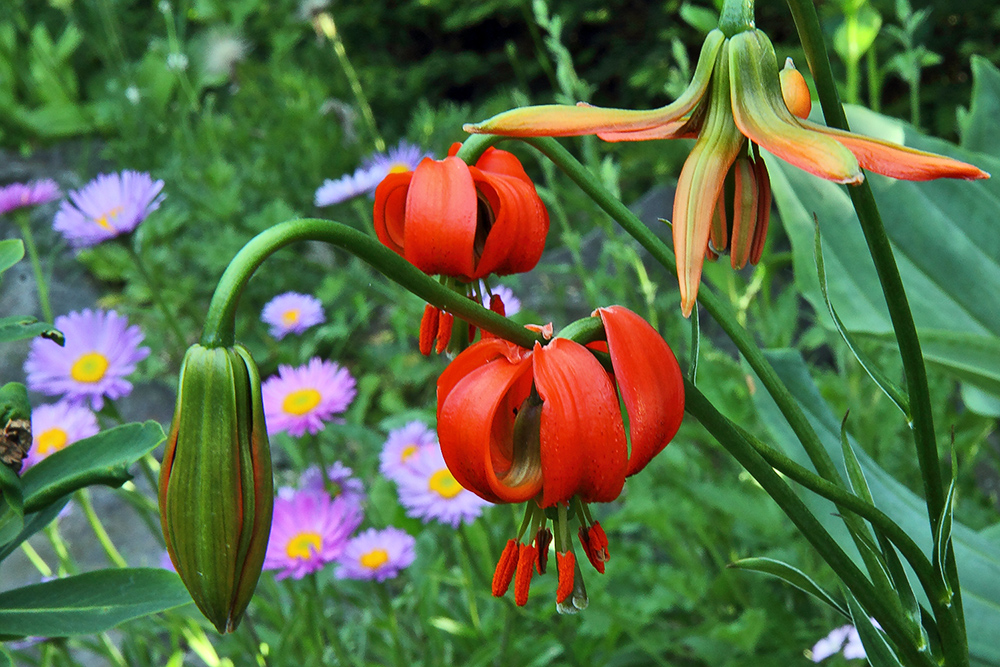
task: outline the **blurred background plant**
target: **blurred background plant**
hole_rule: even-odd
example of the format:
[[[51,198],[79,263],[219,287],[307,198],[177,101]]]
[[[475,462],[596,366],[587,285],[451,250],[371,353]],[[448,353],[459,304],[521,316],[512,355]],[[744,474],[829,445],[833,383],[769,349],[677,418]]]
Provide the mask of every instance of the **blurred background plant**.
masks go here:
[[[313,196],[324,180],[355,172],[371,156],[404,139],[439,157],[464,136],[460,126],[519,104],[585,100],[605,106],[647,108],[671,100],[688,80],[699,43],[715,25],[719,3],[538,0],[429,0],[360,4],[314,1],[130,0],[12,0],[0,6],[0,141],[9,180],[56,171],[64,190],[77,189],[99,173],[134,168],[164,181],[167,197],[126,242],[101,244],[70,254],[61,238],[39,239],[42,265],[51,281],[67,280],[64,267],[79,261],[97,291],[97,306],[116,309],[142,328],[151,352],[133,378],[172,391],[180,359],[171,319],[187,344],[196,340],[211,291],[230,258],[250,236],[294,215],[330,217],[370,231],[372,202],[365,193],[318,211]],[[829,588],[836,580],[752,479],[691,419],[673,444],[626,487],[627,502],[603,506],[617,546],[605,577],[588,579],[591,607],[575,619],[553,615],[554,577],[540,579],[527,609],[490,597],[485,582],[516,517],[500,506],[458,530],[408,517],[391,482],[379,475],[379,451],[389,432],[413,419],[434,420],[434,381],[445,361],[420,358],[413,340],[424,304],[348,255],[309,245],[277,254],[242,296],[237,333],[269,378],[281,364],[300,365],[315,357],[334,360],[356,376],[358,394],[339,423],[307,438],[274,437],[278,483],[291,486],[316,459],[347,464],[366,485],[365,527],[400,526],[416,538],[416,561],[397,577],[382,583],[336,579],[333,564],[299,580],[264,575],[244,626],[236,634],[218,638],[192,607],[130,622],[104,640],[84,634],[11,650],[16,664],[182,665],[191,655],[207,665],[256,664],[535,664],[787,665],[807,663],[807,649],[841,622],[833,612],[783,584],[725,567],[750,554],[791,562]],[[956,116],[988,117],[990,69],[973,82],[968,59],[999,63],[1000,10],[986,0],[916,7],[904,0],[840,0],[820,5],[844,97],[972,149]],[[622,303],[658,327],[685,365],[692,331],[677,309],[672,275],[644,265],[644,252],[549,163],[520,145],[504,144],[522,158],[553,218],[547,253],[536,272],[504,282],[524,304],[516,321],[567,323],[601,304]],[[840,337],[821,317],[801,245],[775,225],[763,259],[754,273],[707,265],[706,277],[730,302],[764,347],[800,349],[833,415],[850,414],[849,431],[881,467],[915,491],[921,478],[894,407],[871,382]],[[967,376],[945,363],[930,369],[939,426],[961,463],[957,519],[988,539],[998,540],[997,378],[959,385]],[[673,184],[689,148],[682,142],[605,143],[585,136],[565,143],[661,236],[670,232],[655,220],[669,210]],[[751,432],[764,432],[754,381],[711,322],[703,322],[698,383],[722,412]],[[327,320],[299,336],[276,340],[259,317],[265,303],[289,290],[320,299]],[[779,2],[757,8],[757,23],[807,72],[787,9]],[[159,527],[142,491],[126,486],[111,501],[130,504],[129,521],[143,516],[155,541]],[[92,538],[87,536],[56,563],[45,549],[39,557],[53,573],[68,571]],[[896,357],[875,334],[861,343],[886,368]],[[5,379],[17,379],[24,353],[4,367]],[[32,216],[37,230],[48,226],[50,212]],[[4,589],[29,584],[6,575]],[[4,220],[1,237],[20,237]]]

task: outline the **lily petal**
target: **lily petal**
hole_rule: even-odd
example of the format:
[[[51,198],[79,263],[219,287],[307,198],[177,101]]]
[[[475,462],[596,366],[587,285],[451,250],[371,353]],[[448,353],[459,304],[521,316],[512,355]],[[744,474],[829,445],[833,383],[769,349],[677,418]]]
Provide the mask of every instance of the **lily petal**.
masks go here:
[[[729,41],[730,82],[732,101],[732,114],[741,132],[753,141],[785,161],[819,177],[839,183],[859,184],[864,178],[855,156],[841,143],[824,133],[812,131],[802,126],[785,105],[776,73],[778,69],[773,47],[765,34],[758,30],[748,30],[733,36]]]
[[[945,177],[972,180],[989,178],[990,174],[972,165],[947,157],[825,126],[802,119],[799,123],[809,130],[832,137],[853,153],[863,169],[901,180],[922,181]]]
[[[405,207],[407,190],[414,172],[402,172],[388,175],[376,188],[374,210],[374,224],[376,235],[382,243],[400,255],[404,254]]]
[[[545,207],[530,181],[525,182],[516,176],[470,168],[476,186],[481,196],[485,197],[495,217],[473,271],[467,278],[473,280],[480,279],[491,273],[502,275],[529,271],[537,264],[543,251],[549,227],[549,218]]]
[[[756,174],[749,158],[742,157],[735,161],[733,168],[735,178],[734,209],[732,232],[732,241],[730,250],[731,264],[734,269],[742,269],[745,265],[750,256],[758,217],[758,185],[756,181]]]
[[[424,273],[457,276],[471,276],[474,268],[472,248],[477,230],[477,198],[469,167],[459,157],[449,157],[439,162],[426,157],[415,170],[407,193],[404,238],[404,257]]]
[[[541,463],[545,479],[540,506],[547,507],[566,500],[577,494],[586,502],[608,502],[617,498],[623,488],[628,457],[625,433],[614,387],[604,368],[585,347],[567,339],[556,338],[544,347],[536,343],[533,351],[535,386],[543,401],[541,423]]]
[[[448,366],[438,380],[438,432],[441,450],[449,469],[462,486],[491,502],[522,502],[536,496],[542,487],[542,469],[535,464],[534,470],[517,469],[515,484],[506,483],[504,479],[517,465],[512,448],[513,415],[531,392],[531,359],[529,352],[501,339],[489,339],[466,349]]]
[[[621,306],[612,306],[596,310],[604,325],[616,380],[628,415],[631,447],[626,475],[632,475],[639,471],[670,442],[679,428],[684,414],[684,389],[682,372],[671,349],[655,329],[635,313]]]
[[[689,316],[695,304],[714,214],[727,172],[740,151],[744,138],[734,123],[730,108],[728,78],[728,62],[725,44],[719,55],[719,63],[715,73],[707,118],[697,141],[681,171],[674,200],[672,229],[683,315]]]
[[[476,124],[467,124],[463,128],[466,132],[494,134],[509,136],[573,136],[606,132],[616,132],[653,129],[659,126],[674,123],[690,113],[703,97],[708,87],[714,65],[725,38],[721,31],[715,29],[706,37],[692,80],[687,88],[677,100],[661,108],[650,110],[633,110],[606,108],[590,106],[545,105],[525,107],[508,111]]]

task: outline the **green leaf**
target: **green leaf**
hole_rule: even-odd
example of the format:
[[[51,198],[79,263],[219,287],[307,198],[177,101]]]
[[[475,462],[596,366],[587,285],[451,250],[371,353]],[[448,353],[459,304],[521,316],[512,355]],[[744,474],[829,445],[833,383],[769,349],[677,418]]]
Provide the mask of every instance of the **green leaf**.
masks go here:
[[[881,370],[861,349],[855,342],[841,320],[829,298],[827,278],[823,254],[821,237],[818,222],[815,227],[814,242],[814,251],[820,290],[824,302],[836,328],[849,348],[862,367],[883,391],[903,413],[909,420],[909,400],[903,391],[884,374]]]
[[[825,603],[846,617],[850,618],[848,611],[844,606],[839,603],[803,572],[788,564],[774,559],[763,557],[753,557],[741,559],[730,564],[729,567],[762,572],[779,578]]]
[[[152,420],[144,423],[125,424],[77,442],[47,457],[29,469],[23,476],[26,511],[37,511],[76,490],[90,485],[99,484],[116,487],[131,479],[127,467],[151,451],[164,440],[165,436],[161,426]]]
[[[24,526],[20,533],[12,540],[0,547],[0,561],[2,561],[17,549],[21,543],[42,529],[55,519],[58,514],[69,501],[70,497],[66,496],[60,500],[40,511],[27,514],[24,519]]]
[[[846,427],[848,416],[847,414],[841,422],[840,435],[842,453],[850,485],[850,490],[856,495],[870,504],[874,504],[868,484],[856,455],[849,441]]]
[[[898,658],[881,633],[873,624],[869,616],[862,608],[850,591],[845,591],[853,623],[858,632],[865,650],[867,660],[872,667],[903,667]]]
[[[920,626],[920,606],[909,583],[909,579],[894,547],[888,539],[879,533],[878,538],[881,549],[882,559],[886,566],[890,575],[892,584],[900,599],[904,611],[911,622],[923,632],[922,626]]]
[[[38,322],[35,317],[25,316],[9,316],[0,318],[0,343],[11,342],[40,336],[52,340],[61,346],[64,345],[64,335],[58,330],[53,328],[50,324]]]
[[[6,465],[0,463],[0,545],[5,544],[15,539],[22,530],[24,525],[24,507],[22,481],[13,470]]]
[[[11,590],[0,594],[0,624],[5,633],[33,636],[55,637],[98,633],[106,631],[125,621],[173,608],[191,602],[190,596],[175,573],[155,568],[125,568],[100,570]]]
[[[968,150],[985,152],[1000,158],[1000,124],[996,123],[1000,115],[1000,70],[980,55],[971,55],[971,66],[973,77],[972,97],[968,113],[961,120],[961,146]]]
[[[1000,552],[995,541],[979,534],[958,522],[952,524],[953,547],[959,572],[971,656],[975,665],[1000,666],[1000,645],[992,639],[995,629],[1000,627]],[[933,542],[923,500],[890,476],[855,446],[855,450],[875,503],[922,547],[928,558],[932,558]],[[807,418],[816,430],[825,448],[840,468],[840,421],[831,412],[809,375],[809,370],[798,351],[792,350],[767,351],[767,357],[784,383],[797,398]],[[761,418],[773,437],[772,443],[801,465],[812,468],[795,435],[767,393],[758,391],[754,396],[755,405]],[[803,501],[826,528],[849,553],[857,553],[849,534],[836,515],[836,506],[812,493],[803,493]]]
[[[1000,356],[988,354],[999,347],[1000,309],[987,295],[1000,294],[1000,238],[993,222],[1000,217],[1000,181],[993,179],[970,182],[951,179],[917,182],[898,181],[873,174],[868,177],[880,208],[921,339],[927,335],[927,359],[983,390],[997,395],[1000,372]],[[826,327],[835,328],[814,269],[814,220],[818,220],[826,265],[829,302],[835,307],[844,328],[854,334],[870,334],[888,346],[892,330],[878,278],[848,195],[844,188],[771,158],[768,162],[774,198],[792,243],[796,285]],[[851,106],[847,111],[853,131],[961,159],[1000,174],[1000,160],[993,156],[965,150],[943,141],[923,136],[906,123]],[[971,119],[970,133],[980,121]]]
[[[24,249],[23,242],[19,239],[5,239],[0,242],[0,275],[22,259],[24,255]]]
[[[942,512],[937,523],[934,539],[934,559],[939,572],[947,572],[945,565],[952,547],[951,542],[952,538],[953,518],[955,499],[956,479],[954,476],[951,481]],[[949,596],[953,595],[952,583],[947,575],[944,579],[945,588]]]

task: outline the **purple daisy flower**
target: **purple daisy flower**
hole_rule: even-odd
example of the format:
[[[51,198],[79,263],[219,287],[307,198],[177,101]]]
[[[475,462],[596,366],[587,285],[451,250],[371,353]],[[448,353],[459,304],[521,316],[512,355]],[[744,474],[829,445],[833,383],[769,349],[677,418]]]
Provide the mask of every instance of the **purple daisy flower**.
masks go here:
[[[362,167],[378,175],[379,182],[391,173],[400,173],[408,171],[414,171],[421,161],[427,157],[434,158],[432,154],[428,153],[415,144],[402,140],[395,147],[391,148],[385,153],[377,153],[366,160]]]
[[[290,576],[297,579],[321,569],[328,563],[334,561],[344,552],[349,535],[359,526],[363,518],[360,507],[340,497],[332,500],[327,493],[317,493],[306,488],[291,494],[281,493],[275,498],[271,530],[263,568],[270,570],[282,570],[274,577],[279,580]]]
[[[263,308],[261,318],[263,322],[270,325],[270,332],[272,336],[279,340],[289,333],[301,334],[310,327],[325,322],[325,317],[321,302],[315,296],[292,292],[286,292],[271,299]]]
[[[318,466],[312,466],[305,470],[300,479],[300,485],[303,490],[310,490],[314,492],[330,493],[331,487],[335,492],[334,497],[342,498],[346,501],[360,506],[365,499],[364,487],[360,479],[353,477],[353,470],[338,461],[331,465],[327,471],[327,478],[329,485],[323,479]]]
[[[86,407],[65,401],[61,401],[57,403],[37,406],[32,411],[32,430],[33,440],[32,445],[23,463],[25,468],[35,464],[50,455],[80,440],[97,434],[100,430],[94,413]]]
[[[144,338],[138,326],[129,326],[128,319],[117,312],[85,309],[55,318],[54,326],[65,334],[65,346],[61,347],[50,339],[34,338],[24,366],[28,387],[33,390],[50,395],[64,395],[70,402],[79,403],[89,400],[93,410],[101,410],[105,398],[114,400],[127,395],[132,391],[132,384],[124,378],[135,371],[136,364],[150,354],[149,348],[139,346]]]
[[[457,528],[463,522],[470,523],[480,516],[483,508],[489,503],[461,486],[446,465],[439,447],[425,447],[419,453],[414,464],[414,474],[402,477],[398,482],[399,499],[409,517],[419,518],[426,523],[433,519]]]
[[[346,369],[333,362],[312,358],[307,365],[295,368],[287,365],[279,365],[279,375],[268,378],[262,385],[262,397],[268,434],[284,431],[297,438],[307,432],[314,434],[324,429],[324,422],[332,419],[333,415],[344,412],[356,394],[356,381]]]
[[[380,582],[395,577],[415,560],[415,539],[404,531],[394,527],[389,527],[383,530],[370,529],[360,534],[351,540],[338,560],[340,567],[337,573],[337,578],[352,579],[373,579]]]
[[[414,475],[414,465],[419,457],[419,452],[426,447],[437,448],[437,439],[435,433],[420,421],[412,421],[400,428],[391,430],[380,454],[380,474],[393,481],[400,482],[403,478]]]
[[[43,179],[26,183],[14,183],[0,188],[0,215],[19,208],[41,204],[54,200],[60,195],[59,187],[53,179]]]
[[[353,174],[346,174],[338,179],[326,179],[316,192],[314,202],[317,207],[324,207],[339,203],[363,194],[372,193],[384,176],[380,171],[376,171],[362,167],[357,169]]]
[[[154,181],[147,172],[124,171],[119,174],[101,174],[81,189],[68,193],[71,201],[64,201],[54,219],[53,228],[62,234],[69,244],[75,248],[88,247],[133,230],[153,211],[158,208],[163,197],[160,193],[165,183],[161,180]]]

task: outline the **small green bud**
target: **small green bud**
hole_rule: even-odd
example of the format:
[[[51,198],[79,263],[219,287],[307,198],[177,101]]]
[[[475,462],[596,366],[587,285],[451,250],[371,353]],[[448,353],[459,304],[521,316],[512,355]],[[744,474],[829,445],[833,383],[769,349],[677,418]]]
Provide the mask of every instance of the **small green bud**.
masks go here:
[[[260,376],[251,355],[240,345],[228,348],[209,348],[194,344],[186,353],[181,370],[176,407],[160,473],[159,498],[162,528],[171,560],[199,609],[222,632],[234,631],[251,598],[261,572],[269,536],[273,505],[273,485],[269,447],[262,405]]]

